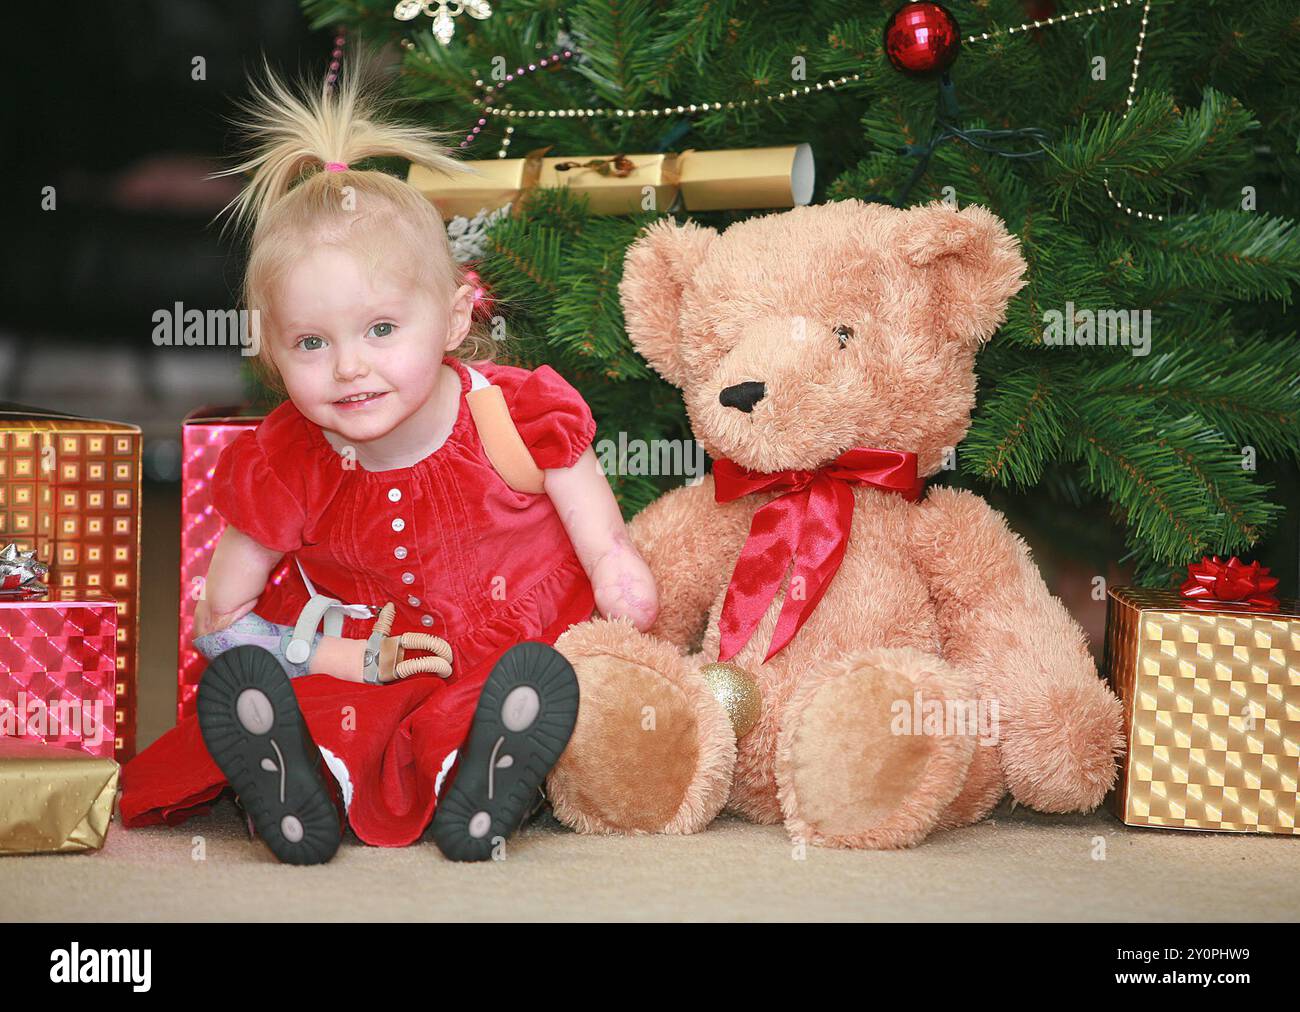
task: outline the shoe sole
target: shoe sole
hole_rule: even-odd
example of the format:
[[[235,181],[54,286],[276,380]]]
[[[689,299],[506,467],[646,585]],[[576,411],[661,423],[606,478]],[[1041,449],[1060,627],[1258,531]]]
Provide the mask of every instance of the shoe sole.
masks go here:
[[[214,659],[200,680],[197,702],[197,714],[204,743],[251,818],[257,833],[281,862],[310,866],[331,860],[342,838],[340,819],[332,797],[318,770],[322,758],[310,735],[286,673],[272,653],[256,646],[241,646],[227,650]]]
[[[492,857],[496,844],[513,833],[535,802],[539,788],[567,745],[576,722],[579,699],[578,681],[571,665],[558,651],[538,641],[515,645],[500,658],[485,683],[455,777],[436,807],[432,828],[433,838],[445,857],[455,861],[483,861]]]

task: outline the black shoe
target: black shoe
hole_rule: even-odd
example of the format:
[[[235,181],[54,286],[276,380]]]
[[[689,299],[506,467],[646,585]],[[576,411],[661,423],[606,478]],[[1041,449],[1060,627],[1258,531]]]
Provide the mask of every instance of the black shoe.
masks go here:
[[[535,807],[540,786],[568,743],[578,714],[579,688],[572,666],[556,649],[539,642],[525,642],[511,648],[501,657],[484,684],[468,739],[459,758],[457,774],[437,805],[432,824],[433,838],[444,855],[454,861],[481,861],[490,858],[497,843],[512,833]]]
[[[342,818],[329,774],[322,771],[323,759],[309,732],[288,678],[275,655],[259,647],[244,645],[227,650],[214,659],[201,678],[197,701],[197,714],[202,735],[210,755],[230,783],[260,836],[280,861],[303,865],[327,862],[336,853],[342,834]]]

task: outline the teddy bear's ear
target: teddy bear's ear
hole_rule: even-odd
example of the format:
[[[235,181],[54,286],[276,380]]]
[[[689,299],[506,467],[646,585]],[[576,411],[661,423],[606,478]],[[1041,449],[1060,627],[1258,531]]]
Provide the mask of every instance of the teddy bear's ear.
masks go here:
[[[626,251],[620,293],[627,332],[635,348],[665,380],[680,388],[685,381],[685,369],[681,354],[684,338],[680,325],[680,310],[684,293],[709,246],[718,235],[717,230],[688,221],[679,226],[670,218],[663,218],[651,225]]]
[[[1007,303],[1024,284],[1023,274],[1027,266],[1019,251],[1019,239],[1009,233],[1001,220],[981,205],[969,205],[959,211],[939,201],[904,211],[899,217],[900,245],[904,259],[912,266],[930,273],[933,279],[934,303],[932,309],[937,330],[948,339],[965,341],[973,347],[987,341],[1005,320]]]

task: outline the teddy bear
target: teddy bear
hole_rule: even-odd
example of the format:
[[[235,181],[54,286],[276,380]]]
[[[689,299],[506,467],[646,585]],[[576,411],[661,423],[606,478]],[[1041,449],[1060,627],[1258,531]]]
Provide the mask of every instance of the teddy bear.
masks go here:
[[[1112,785],[1122,744],[1120,703],[1098,676],[1081,629],[1047,588],[1022,541],[978,494],[923,483],[946,467],[969,426],[976,393],[975,354],[1001,324],[1026,268],[1017,240],[987,208],[934,203],[908,209],[844,199],[752,218],[719,230],[666,217],[649,226],[627,250],[620,292],[629,339],[652,368],[682,392],[692,431],[714,463],[702,481],[669,491],[635,516],[628,535],[655,573],[661,608],[647,632],[624,620],[593,620],[571,627],[556,644],[576,670],[582,699],[574,735],[547,780],[556,819],[581,833],[689,833],[702,831],[723,809],[759,824],[783,823],[792,839],[814,846],[881,849],[914,846],[933,832],[982,820],[1005,795],[1042,812],[1094,809]],[[735,694],[756,696],[752,727],[733,722]],[[711,679],[721,665],[740,681]]]

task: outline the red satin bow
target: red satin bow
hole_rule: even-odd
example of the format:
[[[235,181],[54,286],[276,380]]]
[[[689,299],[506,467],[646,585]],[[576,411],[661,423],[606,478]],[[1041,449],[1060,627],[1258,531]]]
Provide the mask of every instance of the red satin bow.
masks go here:
[[[1270,592],[1278,585],[1278,579],[1270,576],[1270,570],[1256,562],[1247,565],[1234,555],[1226,563],[1217,556],[1207,556],[1197,563],[1188,564],[1188,580],[1181,585],[1180,592],[1183,597],[1200,602],[1212,601],[1234,603],[1254,609],[1275,610],[1280,603]]]
[[[828,588],[845,554],[855,502],[851,486],[864,484],[916,500],[922,490],[915,453],[865,448],[848,450],[831,463],[817,470],[790,470],[768,473],[753,472],[726,460],[714,461],[715,500],[721,504],[749,494],[777,490],[783,493],[757,511],[727,591],[720,620],[720,660],[729,660],[748,642],[778,591],[792,559],[794,570],[765,661],[785,647],[803,625]]]

